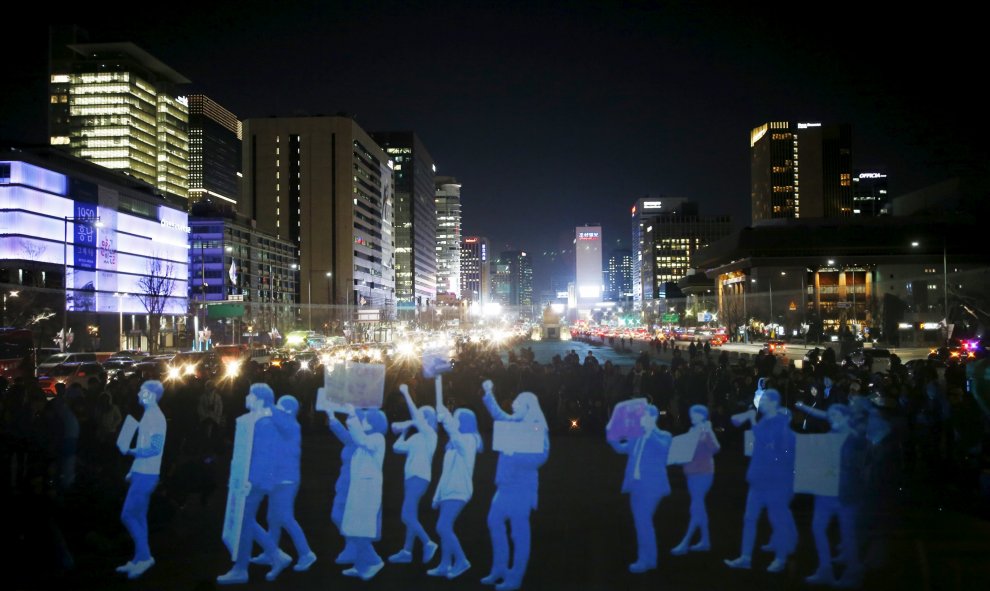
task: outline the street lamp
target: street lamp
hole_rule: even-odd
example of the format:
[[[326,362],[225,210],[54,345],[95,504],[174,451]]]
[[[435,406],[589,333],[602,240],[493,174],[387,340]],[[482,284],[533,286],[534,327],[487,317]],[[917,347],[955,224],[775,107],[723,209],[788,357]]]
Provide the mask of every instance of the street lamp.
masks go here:
[[[102,227],[99,216],[83,216],[77,217],[67,216],[63,216],[64,226],[63,255],[63,285],[64,289],[63,314],[62,332],[60,342],[60,351],[64,352],[66,348],[67,335],[68,293],[67,260],[67,248],[68,242],[67,229],[69,221],[75,224],[95,225],[97,227]],[[96,241],[94,239],[94,250]]]
[[[10,298],[15,298],[19,296],[19,291],[9,291],[11,292],[4,291],[3,296],[3,312],[2,325],[6,327],[6,318],[7,300],[9,295]]]

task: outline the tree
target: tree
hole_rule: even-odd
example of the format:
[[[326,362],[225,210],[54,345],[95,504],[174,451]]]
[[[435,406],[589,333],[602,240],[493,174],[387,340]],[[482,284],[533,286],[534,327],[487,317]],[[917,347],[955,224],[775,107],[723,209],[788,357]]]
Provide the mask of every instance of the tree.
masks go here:
[[[142,276],[138,283],[140,290],[138,297],[149,316],[148,336],[149,342],[149,352],[153,354],[157,353],[161,316],[167,305],[168,300],[172,295],[175,288],[174,268],[171,262],[164,264],[160,258],[156,257],[150,260],[148,264],[148,275]]]

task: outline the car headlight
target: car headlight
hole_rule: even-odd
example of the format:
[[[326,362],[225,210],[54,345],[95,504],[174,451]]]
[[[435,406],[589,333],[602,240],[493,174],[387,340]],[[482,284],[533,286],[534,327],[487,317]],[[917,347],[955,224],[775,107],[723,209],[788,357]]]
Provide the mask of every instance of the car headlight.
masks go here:
[[[225,371],[225,376],[229,378],[233,378],[238,376],[240,372],[241,366],[241,361],[231,361],[226,364]]]
[[[177,367],[169,367],[167,373],[167,379],[179,379],[181,376],[181,370]]]
[[[309,369],[309,362],[308,360],[304,360],[300,362],[300,370],[304,370],[308,371]]]
[[[184,371],[185,375],[193,375],[195,372],[195,365],[191,364],[186,364],[184,367]]]

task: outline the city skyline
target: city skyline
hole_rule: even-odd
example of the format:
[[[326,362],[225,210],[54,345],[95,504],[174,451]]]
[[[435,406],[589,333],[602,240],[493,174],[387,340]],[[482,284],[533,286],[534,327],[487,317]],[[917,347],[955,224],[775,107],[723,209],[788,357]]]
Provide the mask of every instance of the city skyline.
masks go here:
[[[833,14],[813,20],[752,5],[716,9],[677,4],[660,7],[616,8],[585,4],[534,7],[512,4],[486,9],[436,5],[356,7],[344,6],[284,8],[257,2],[240,11],[225,3],[172,28],[140,20],[124,23],[94,22],[93,14],[64,14],[90,32],[93,41],[131,41],[191,79],[188,94],[204,92],[243,118],[351,113],[364,129],[414,129],[430,147],[440,174],[453,174],[473,190],[463,205],[464,232],[489,236],[493,249],[545,250],[556,231],[593,219],[601,221],[606,238],[627,234],[629,204],[646,195],[683,196],[697,201],[705,214],[731,214],[736,228],[750,223],[748,138],[752,128],[768,120],[788,119],[852,125],[854,168],[882,167],[889,173],[889,192],[894,197],[985,162],[986,148],[964,124],[975,119],[976,97],[934,92],[951,77],[949,69],[915,73],[916,63],[966,54],[970,38],[956,27],[952,38],[938,39],[942,15],[927,15],[925,30],[937,37],[915,47],[889,27],[873,27],[869,43],[846,43],[856,38],[857,26],[831,27]],[[4,93],[5,117],[0,138],[45,143],[47,19],[40,17],[16,32],[12,92]],[[887,22],[888,14],[857,6],[855,23]],[[355,41],[373,28],[380,43],[368,47]],[[435,35],[419,35],[424,26],[434,26]],[[270,42],[257,44],[259,30]]]

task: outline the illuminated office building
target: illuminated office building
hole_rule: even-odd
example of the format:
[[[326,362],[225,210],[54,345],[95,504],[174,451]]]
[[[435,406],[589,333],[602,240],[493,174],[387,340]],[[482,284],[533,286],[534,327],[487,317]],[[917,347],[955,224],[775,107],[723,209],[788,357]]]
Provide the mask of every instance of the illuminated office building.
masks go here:
[[[605,301],[622,301],[631,298],[633,293],[632,274],[633,267],[632,262],[632,252],[628,249],[615,249],[609,254],[605,272]]]
[[[437,220],[436,251],[437,265],[437,291],[453,294],[455,298],[461,298],[461,207],[460,194],[461,186],[454,177],[436,177],[436,195],[435,199]]]
[[[532,263],[527,253],[523,251],[503,251],[493,263],[493,293],[492,300],[504,306],[523,307],[531,307],[533,302],[532,297]]]
[[[853,214],[859,216],[866,216],[873,217],[890,214],[890,199],[888,193],[888,182],[886,173],[873,171],[869,172],[861,171],[853,175]]]
[[[851,125],[824,125],[819,123],[770,122],[753,129],[751,133],[751,194],[753,223],[774,219],[847,217],[853,215],[852,171],[851,162]]]
[[[460,292],[463,299],[473,302],[485,303],[491,301],[490,290],[491,286],[489,253],[490,249],[488,238],[475,236],[462,237],[461,243],[460,258],[461,275],[460,273],[461,287]]]
[[[392,163],[386,154],[354,120],[346,116],[252,118],[244,121],[243,182],[239,211],[254,221],[258,230],[295,244],[300,262],[299,291],[301,304],[371,307],[381,309],[388,315],[395,310],[395,278],[394,257]]]
[[[603,293],[602,254],[601,250],[602,238],[601,225],[576,227],[574,240],[575,250],[576,287],[577,303],[579,307],[587,308],[601,302]]]
[[[239,193],[239,174],[241,163],[242,124],[234,114],[207,96],[198,94],[188,96],[189,117],[189,200],[194,202],[207,198],[230,209],[236,206]]]
[[[651,298],[645,296],[644,285],[652,285],[652,264],[648,254],[649,247],[645,241],[645,232],[651,216],[677,210],[683,203],[688,202],[686,198],[646,197],[637,200],[632,207],[632,230],[631,234],[632,268],[632,289],[634,309],[642,309],[643,303]],[[648,278],[645,282],[644,275]]]
[[[188,106],[186,98],[175,93],[176,86],[190,83],[187,79],[133,43],[76,43],[82,33],[79,29],[55,27],[52,32],[49,89],[49,133],[51,145],[67,150],[71,154],[111,169],[123,172],[165,192],[187,198],[189,185]]]
[[[416,134],[412,132],[372,132],[371,137],[393,162],[395,234],[395,291],[399,309],[421,309],[434,303],[438,291],[437,278],[437,219],[434,198],[434,186],[435,164],[430,154]]]

